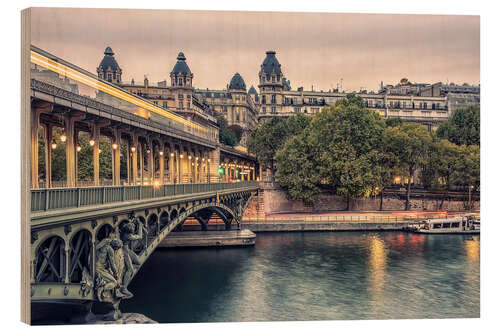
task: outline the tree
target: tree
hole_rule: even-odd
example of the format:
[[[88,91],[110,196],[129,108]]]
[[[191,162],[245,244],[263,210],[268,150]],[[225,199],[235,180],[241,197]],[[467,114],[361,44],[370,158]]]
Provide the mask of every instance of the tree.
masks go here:
[[[399,126],[403,124],[403,120],[401,118],[397,117],[395,118],[388,118],[385,120],[387,128],[388,127],[395,127]]]
[[[467,146],[463,145],[458,148],[461,154],[458,165],[457,170],[457,182],[468,186],[467,187],[469,192],[468,209],[472,209],[471,194],[471,190],[478,190],[480,185],[480,147],[477,145],[473,145]]]
[[[379,168],[378,172],[375,174],[378,176],[376,180],[376,192],[379,191],[380,199],[379,210],[383,210],[383,205],[384,189],[392,184],[394,176],[401,173],[398,167],[398,159],[391,147],[392,143],[390,142],[390,138],[385,129],[383,135],[383,139],[381,140],[381,144],[378,151],[379,154],[376,167]],[[386,126],[390,126],[387,123],[386,121]],[[397,118],[393,118],[396,119],[401,119]]]
[[[224,144],[233,147],[237,145],[238,141],[236,136],[233,132],[226,128],[221,128],[219,131],[219,141]]]
[[[276,154],[284,145],[287,139],[291,137],[302,133],[302,131],[310,124],[310,118],[302,114],[298,114],[292,117],[286,119],[284,118],[274,117],[266,121],[251,134],[247,141],[248,148],[249,152],[255,154],[261,166],[267,169],[271,170],[273,177],[276,171]]]
[[[308,134],[305,132],[289,139],[281,150],[276,154],[277,166],[276,178],[282,187],[286,190],[288,198],[292,200],[301,200],[307,204],[313,204],[321,192],[320,182],[321,180],[313,149],[308,141]]]
[[[405,209],[409,211],[410,205],[411,183],[417,169],[425,164],[430,143],[431,143],[431,136],[425,127],[421,125],[413,123],[404,123],[400,126],[387,128],[388,139],[391,145],[391,150],[397,158],[397,167],[405,172],[403,174],[408,177],[407,193],[406,198]]]
[[[437,131],[438,138],[446,139],[457,145],[480,145],[480,106],[470,106],[468,107],[459,109],[453,113],[451,117],[445,122],[440,125]]]
[[[243,130],[241,126],[235,124],[230,126],[229,127],[228,125],[227,130],[233,133],[238,143],[240,142],[243,134]]]
[[[450,190],[451,187],[457,183],[457,169],[460,163],[462,156],[458,146],[445,139],[440,140],[436,139],[431,142],[428,153],[428,157],[422,168],[422,179],[427,186],[439,190],[444,191],[440,205],[440,209],[442,208],[445,198]]]
[[[350,208],[350,199],[357,197],[366,197],[376,185],[380,177],[379,150],[385,127],[383,119],[375,112],[365,109],[359,97],[348,94],[348,98],[340,100],[333,106],[324,109],[319,113],[315,115],[310,125],[310,142],[316,158],[323,186],[346,199],[348,211]]]

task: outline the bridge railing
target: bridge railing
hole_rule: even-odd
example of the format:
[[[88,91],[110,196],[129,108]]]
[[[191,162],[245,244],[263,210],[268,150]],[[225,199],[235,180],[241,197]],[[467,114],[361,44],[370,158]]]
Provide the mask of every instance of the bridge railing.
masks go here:
[[[35,190],[31,190],[31,211],[34,212],[61,209],[75,208],[85,206],[91,206],[121,202],[174,196],[208,192],[213,192],[231,189],[235,189],[252,186],[258,186],[258,182],[252,181],[247,182],[225,183],[174,184],[168,184],[157,186],[110,186],[94,187],[72,188],[55,188]]]

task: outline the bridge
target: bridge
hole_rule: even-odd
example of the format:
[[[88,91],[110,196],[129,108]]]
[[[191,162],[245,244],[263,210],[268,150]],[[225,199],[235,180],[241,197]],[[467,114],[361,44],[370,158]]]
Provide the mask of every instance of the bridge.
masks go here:
[[[251,196],[258,188],[258,167],[255,158],[242,151],[218,143],[218,127],[214,124],[202,124],[191,121],[100,79],[94,75],[38,48],[31,46],[30,112],[31,136],[30,160],[31,180],[30,203],[30,272],[32,315],[35,308],[43,312],[43,304],[80,304],[89,307],[95,302],[110,305],[109,319],[120,317],[119,305],[121,300],[132,297],[127,287],[143,264],[170,232],[181,231],[186,220],[198,220],[201,230],[206,230],[210,219],[215,218],[223,221],[226,230],[239,227],[242,216]],[[82,162],[81,154],[83,143],[82,134],[87,137],[86,146],[91,152],[93,179],[81,179],[78,169]],[[54,180],[54,151],[58,145],[64,146],[65,171],[62,179]],[[104,142],[109,142],[111,149],[111,179],[102,178]]]

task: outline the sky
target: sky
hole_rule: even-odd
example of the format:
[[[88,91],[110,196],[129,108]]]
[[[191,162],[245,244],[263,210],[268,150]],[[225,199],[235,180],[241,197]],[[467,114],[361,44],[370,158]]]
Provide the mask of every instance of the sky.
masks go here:
[[[123,73],[123,81],[128,82],[133,78],[137,83],[148,77],[150,84],[167,79],[176,61],[177,54],[181,51],[185,54],[187,63],[194,75],[193,84],[196,88],[224,89],[236,72],[242,74],[248,89],[252,84],[257,88],[259,70],[267,50],[275,50],[283,72],[294,90],[298,88],[321,90],[336,89],[342,82],[342,89],[349,92],[364,89],[377,91],[382,80],[385,84],[396,84],[403,77],[418,83],[450,82],[480,84],[480,16],[450,15],[356,14],[277,12],[146,10],[46,8],[34,8],[32,14],[32,44],[93,73],[101,60],[106,46],[110,46]]]

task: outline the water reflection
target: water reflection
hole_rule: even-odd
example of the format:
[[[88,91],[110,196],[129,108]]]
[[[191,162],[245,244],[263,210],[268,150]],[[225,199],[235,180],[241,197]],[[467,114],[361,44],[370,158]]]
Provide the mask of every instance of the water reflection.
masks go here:
[[[393,232],[359,232],[321,233],[289,233],[259,234],[255,248],[224,249],[172,250],[155,252],[129,288],[137,295],[133,299],[123,302],[123,310],[143,313],[160,322],[191,322],[359,319],[479,317],[479,237],[474,238],[457,235],[417,235]]]

